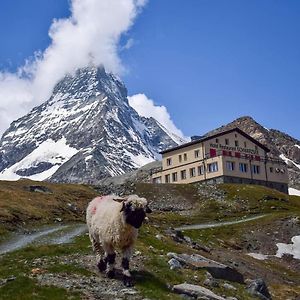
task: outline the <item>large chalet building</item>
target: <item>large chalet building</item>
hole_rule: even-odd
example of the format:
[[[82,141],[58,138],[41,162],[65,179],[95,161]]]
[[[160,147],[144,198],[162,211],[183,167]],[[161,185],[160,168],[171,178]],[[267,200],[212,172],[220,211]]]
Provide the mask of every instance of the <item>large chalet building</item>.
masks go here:
[[[280,159],[270,158],[267,153],[271,150],[238,128],[234,128],[211,136],[204,137],[176,147],[161,152],[162,156],[162,170],[152,175],[152,179],[154,183],[170,183],[179,184],[199,182],[216,183],[239,183],[263,185],[288,194],[288,177],[286,164]]]

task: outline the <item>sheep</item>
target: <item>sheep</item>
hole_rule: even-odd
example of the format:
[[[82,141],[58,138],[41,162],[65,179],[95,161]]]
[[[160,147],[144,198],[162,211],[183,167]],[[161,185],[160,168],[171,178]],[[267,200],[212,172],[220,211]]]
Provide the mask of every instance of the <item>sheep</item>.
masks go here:
[[[129,262],[133,251],[133,247],[138,235],[138,230],[141,226],[146,216],[146,213],[152,213],[145,198],[141,198],[136,195],[131,195],[123,198],[113,195],[98,197],[92,200],[87,207],[86,218],[90,238],[94,252],[99,256],[98,267],[100,272],[106,271],[107,277],[113,278],[115,274],[114,266],[116,256],[115,249],[122,251],[122,259],[123,281],[124,285],[128,287],[133,285],[133,281],[129,269]]]

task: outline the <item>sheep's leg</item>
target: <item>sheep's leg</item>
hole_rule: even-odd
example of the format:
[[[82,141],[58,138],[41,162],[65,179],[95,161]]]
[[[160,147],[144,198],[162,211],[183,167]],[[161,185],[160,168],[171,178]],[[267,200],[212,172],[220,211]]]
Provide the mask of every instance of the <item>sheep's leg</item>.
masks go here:
[[[107,262],[107,277],[110,278],[114,278],[115,274],[115,262],[116,254],[113,248],[109,246],[106,246],[104,247],[105,251],[105,258]]]
[[[122,266],[123,270],[123,282],[125,286],[129,287],[133,286],[133,280],[131,274],[129,270],[129,263],[132,252],[132,248],[130,247],[123,250]]]
[[[98,259],[99,259],[97,265],[98,268],[100,272],[104,272],[106,270],[107,266],[107,260],[105,256],[103,256],[103,250],[99,242],[98,242],[93,238],[91,238],[92,242],[92,246],[93,250],[96,254]]]

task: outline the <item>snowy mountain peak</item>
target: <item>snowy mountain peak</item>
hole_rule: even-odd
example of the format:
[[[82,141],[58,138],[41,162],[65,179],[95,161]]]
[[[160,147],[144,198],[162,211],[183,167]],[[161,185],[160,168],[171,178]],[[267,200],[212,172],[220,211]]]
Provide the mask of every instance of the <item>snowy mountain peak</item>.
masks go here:
[[[74,75],[67,75],[56,85],[50,98],[43,104],[33,109],[30,113],[14,122],[4,134],[0,142],[0,179],[17,179],[21,177],[26,177],[39,180],[50,179],[54,181],[93,183],[105,177],[123,174],[154,160],[159,157],[159,151],[169,147],[174,146],[181,142],[180,138],[169,132],[153,118],[140,117],[128,103],[126,86],[115,76],[105,72],[104,68],[89,67],[77,70]]]

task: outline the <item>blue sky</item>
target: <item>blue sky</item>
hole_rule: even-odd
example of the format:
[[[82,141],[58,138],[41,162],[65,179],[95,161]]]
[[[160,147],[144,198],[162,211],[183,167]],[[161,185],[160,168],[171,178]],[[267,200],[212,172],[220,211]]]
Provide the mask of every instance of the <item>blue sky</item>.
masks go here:
[[[126,84],[130,95],[143,92],[157,104],[166,106],[175,124],[187,135],[199,135],[243,115],[250,115],[260,123],[267,127],[282,130],[299,139],[300,93],[300,1],[254,0],[250,1],[242,0],[150,0],[137,18],[133,27],[120,41],[123,46],[130,37],[135,41],[130,49],[119,52],[127,71],[122,77]],[[64,0],[11,0],[0,2],[0,34],[1,38],[0,57],[0,70],[13,71],[36,51],[46,49],[50,42],[48,31],[53,18],[61,18],[70,16],[69,2]]]

